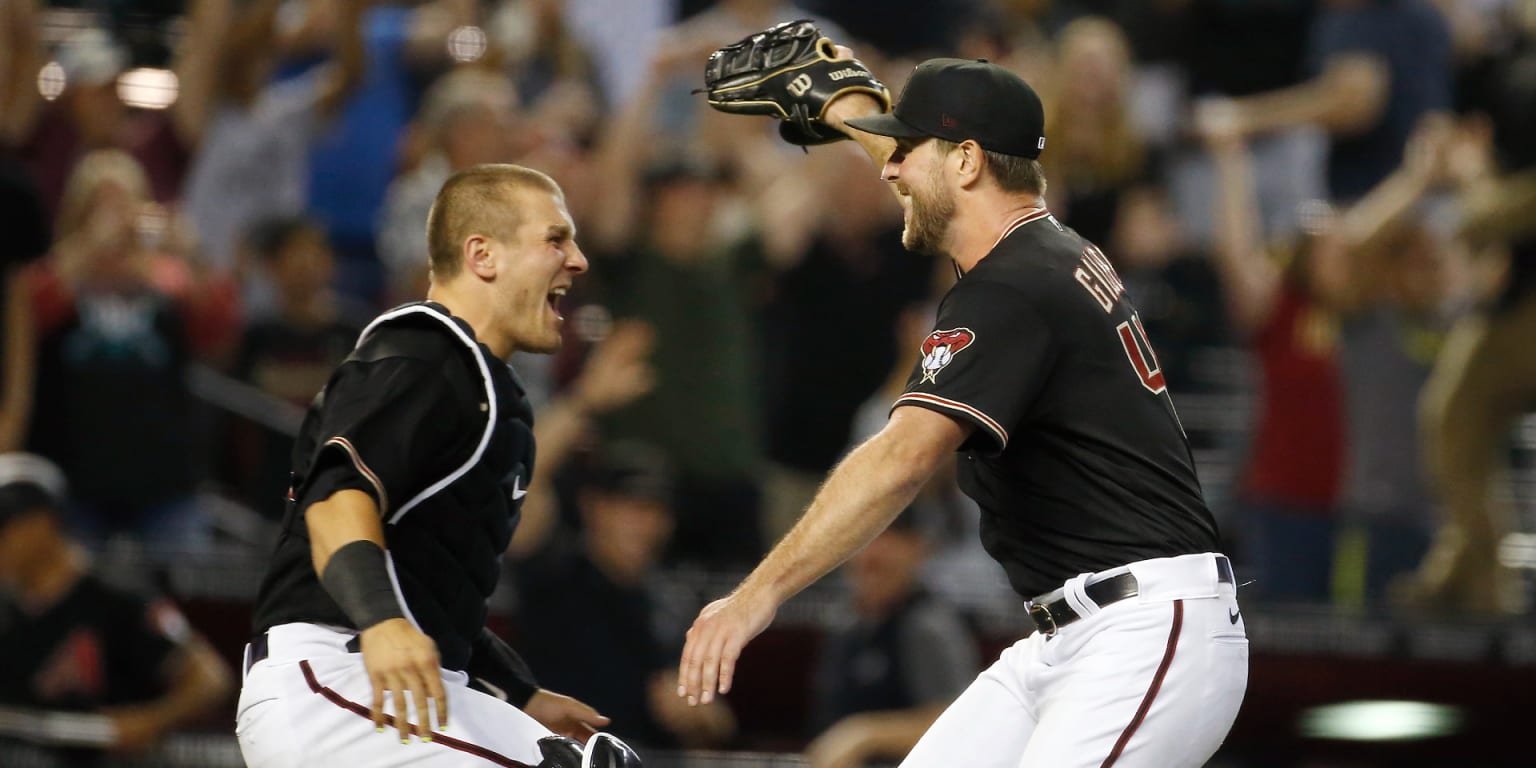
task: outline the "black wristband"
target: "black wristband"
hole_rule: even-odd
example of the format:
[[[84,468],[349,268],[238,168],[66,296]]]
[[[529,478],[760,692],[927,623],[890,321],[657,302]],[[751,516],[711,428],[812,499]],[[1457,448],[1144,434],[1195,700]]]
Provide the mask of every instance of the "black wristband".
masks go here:
[[[359,631],[386,620],[405,617],[390,580],[384,551],[376,543],[366,540],[357,540],[344,545],[333,553],[321,576],[322,585]]]

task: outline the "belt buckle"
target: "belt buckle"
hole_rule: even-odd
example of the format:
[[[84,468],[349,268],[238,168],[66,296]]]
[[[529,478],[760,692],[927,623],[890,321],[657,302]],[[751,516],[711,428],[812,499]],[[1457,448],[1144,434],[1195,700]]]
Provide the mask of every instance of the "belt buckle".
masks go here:
[[[1047,636],[1053,636],[1059,630],[1053,616],[1045,605],[1031,601],[1028,605],[1028,613],[1040,631]]]

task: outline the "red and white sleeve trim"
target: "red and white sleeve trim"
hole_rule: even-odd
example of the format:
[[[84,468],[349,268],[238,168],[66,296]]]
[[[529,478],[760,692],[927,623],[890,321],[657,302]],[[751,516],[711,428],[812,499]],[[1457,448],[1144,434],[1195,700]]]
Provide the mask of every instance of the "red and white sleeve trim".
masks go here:
[[[937,407],[965,415],[989,431],[999,443],[1001,449],[1006,448],[1008,441],[1008,433],[998,422],[979,409],[961,402],[922,392],[909,392],[897,399],[891,408],[907,404],[923,404]]]
[[[367,478],[374,487],[378,496],[381,517],[387,514],[388,502],[384,486],[378,476],[371,470],[350,441],[340,436],[335,436],[326,441],[325,446],[335,445],[340,446],[349,456],[356,469]]]

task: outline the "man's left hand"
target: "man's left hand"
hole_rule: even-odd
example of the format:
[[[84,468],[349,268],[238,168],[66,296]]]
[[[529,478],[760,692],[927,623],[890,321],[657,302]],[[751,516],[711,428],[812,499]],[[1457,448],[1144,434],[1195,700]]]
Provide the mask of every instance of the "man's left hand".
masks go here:
[[[534,693],[523,708],[524,712],[555,733],[584,742],[600,728],[609,725],[610,719],[600,714],[592,707],[574,698],[541,689]]]

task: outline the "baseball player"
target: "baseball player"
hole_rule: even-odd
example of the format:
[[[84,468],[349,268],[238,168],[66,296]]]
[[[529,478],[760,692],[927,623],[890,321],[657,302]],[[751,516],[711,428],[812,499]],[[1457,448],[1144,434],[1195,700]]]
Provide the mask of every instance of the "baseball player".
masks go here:
[[[290,505],[254,612],[255,635],[246,650],[236,735],[251,768],[310,766],[494,766],[565,768],[638,766],[638,760],[620,741],[594,730],[608,721],[582,702],[540,689],[521,658],[486,628],[487,602],[500,573],[499,558],[512,536],[534,464],[532,414],[521,384],[505,361],[516,350],[549,353],[561,343],[560,299],[586,266],[559,186],[543,173],[512,165],[482,165],[459,172],[443,183],[427,225],[432,280],[427,302],[399,306],[374,319],[311,406],[295,445]],[[572,738],[590,735],[585,750]]]
[[[850,454],[833,472],[800,520],[735,591],[705,607],[691,628],[679,668],[678,694],[699,702],[730,690],[741,648],[767,626],[783,602],[842,562],[889,524],[941,463],[957,452],[961,487],[982,507],[982,541],[1027,603],[1037,631],[1009,648],[941,715],[901,764],[910,768],[1052,766],[1199,766],[1215,752],[1233,722],[1246,686],[1248,649],[1229,561],[1214,551],[1218,536],[1156,356],[1105,254],[1056,220],[1043,204],[1044,181],[1036,159],[1045,146],[1042,105],[1031,87],[1010,71],[982,61],[934,59],[918,65],[891,114],[883,88],[847,50],[790,23],[716,52],[707,70],[711,104],[725,111],[781,115],[781,136],[804,144],[853,137],[872,157],[904,208],[904,246],[950,259],[961,277],[940,304],[937,325],[884,429]]]

